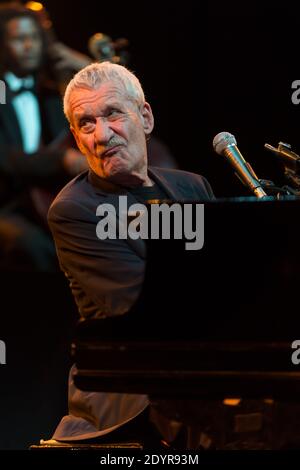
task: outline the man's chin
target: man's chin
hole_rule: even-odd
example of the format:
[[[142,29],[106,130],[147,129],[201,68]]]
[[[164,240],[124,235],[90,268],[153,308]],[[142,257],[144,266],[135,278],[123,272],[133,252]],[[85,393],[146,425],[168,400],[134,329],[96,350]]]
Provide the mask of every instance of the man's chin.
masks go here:
[[[107,177],[110,181],[115,182],[122,181],[122,180],[130,175],[129,171],[124,169],[118,169],[120,170],[115,170],[108,173],[107,172]]]
[[[33,62],[34,63],[30,62],[23,68],[26,73],[29,74],[35,73],[40,67],[39,63]]]
[[[29,75],[36,72],[40,67],[41,65],[41,61],[38,59],[34,58],[31,59],[25,60],[20,64],[19,69],[21,73]]]
[[[126,164],[123,160],[117,157],[113,157],[115,161],[108,163],[109,164],[105,167],[104,168],[105,172],[109,177],[113,177],[119,175],[128,174],[129,172],[128,166]]]
[[[128,167],[121,166],[118,168],[114,168],[109,172],[106,174],[106,178],[113,183],[121,185],[124,185],[132,179],[132,173],[128,168]]]

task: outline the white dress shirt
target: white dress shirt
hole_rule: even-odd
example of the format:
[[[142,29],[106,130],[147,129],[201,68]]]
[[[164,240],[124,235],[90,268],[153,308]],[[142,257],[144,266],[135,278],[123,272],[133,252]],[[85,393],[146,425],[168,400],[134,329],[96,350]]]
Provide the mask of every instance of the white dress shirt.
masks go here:
[[[36,96],[29,89],[28,91],[24,90],[12,99],[12,104],[15,110],[20,128],[23,144],[23,148],[24,152],[30,154],[36,152],[39,148],[41,137],[41,119],[38,101]],[[16,77],[12,72],[7,72],[4,77],[11,91],[16,92],[22,87],[31,88],[34,86],[34,78],[30,76],[23,78]]]

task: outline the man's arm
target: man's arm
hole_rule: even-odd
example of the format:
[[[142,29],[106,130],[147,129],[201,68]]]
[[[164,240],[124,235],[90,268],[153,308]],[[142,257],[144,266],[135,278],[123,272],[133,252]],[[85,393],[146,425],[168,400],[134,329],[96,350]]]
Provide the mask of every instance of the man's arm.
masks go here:
[[[202,176],[201,179],[202,177],[203,184],[207,193],[208,199],[210,200],[214,200],[215,198],[215,196],[212,189],[210,184],[205,177]]]
[[[145,263],[132,249],[126,240],[101,240],[96,237],[96,226],[99,221],[94,212],[80,204],[71,200],[56,200],[50,209],[48,217],[49,224],[55,241],[57,252],[61,267],[70,281],[70,286],[82,316],[97,317],[109,316],[123,314],[129,310],[137,299],[143,283]]]
[[[33,154],[29,155],[19,150],[13,150],[7,145],[2,145],[0,148],[0,170],[2,175],[16,179],[23,183],[37,183],[46,178],[52,178],[63,172],[63,158],[65,150],[53,150],[47,151],[47,149],[39,151]]]
[[[21,151],[13,151],[6,145],[0,146],[0,197],[1,203],[5,203],[15,195],[27,188],[35,187],[42,188],[57,192],[69,180],[87,168],[86,158],[77,150],[71,147],[64,150],[49,149],[45,148],[31,155],[26,154]]]

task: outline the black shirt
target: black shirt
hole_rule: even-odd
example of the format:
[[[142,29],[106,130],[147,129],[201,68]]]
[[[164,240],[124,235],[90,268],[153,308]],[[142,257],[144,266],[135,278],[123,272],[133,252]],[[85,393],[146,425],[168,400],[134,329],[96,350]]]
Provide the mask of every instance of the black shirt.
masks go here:
[[[155,182],[153,186],[139,186],[134,188],[130,188],[129,191],[140,203],[146,203],[151,200],[166,200],[170,199],[166,193],[158,184],[157,185]]]

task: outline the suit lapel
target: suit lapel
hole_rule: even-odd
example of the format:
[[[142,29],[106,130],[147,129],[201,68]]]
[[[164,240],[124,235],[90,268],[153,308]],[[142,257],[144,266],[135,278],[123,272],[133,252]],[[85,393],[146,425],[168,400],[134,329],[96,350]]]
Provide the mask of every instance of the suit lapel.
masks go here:
[[[118,186],[100,179],[91,170],[88,177],[94,188],[96,194],[105,198],[104,202],[112,204],[115,208],[118,219],[119,220],[118,214],[119,202],[119,196],[123,195],[127,196],[127,205],[128,209],[132,205],[138,202],[132,194],[124,189],[122,189]],[[153,168],[149,168],[148,173],[151,179],[161,186],[172,201],[179,201],[188,198],[191,191],[189,185],[181,181],[177,182],[175,177],[173,183],[171,178],[167,179]],[[146,251],[145,242],[141,239],[133,240],[129,237],[125,240],[141,258],[145,259],[146,255]]]
[[[191,192],[189,185],[181,181],[177,181],[174,177],[174,181],[167,179],[161,174],[156,171],[155,168],[148,168],[148,173],[151,178],[160,186],[161,186],[166,193],[170,198],[171,200],[175,201],[179,201],[184,199],[188,197]]]
[[[9,138],[13,143],[15,147],[23,147],[22,137],[19,125],[15,111],[11,101],[12,96],[7,85],[6,90],[6,104],[0,105],[0,118],[2,123]]]
[[[112,184],[97,177],[93,172],[89,171],[88,179],[89,179],[97,196],[102,198],[101,202],[106,203],[113,205],[116,211],[117,221],[119,221],[119,196],[127,196],[127,208],[134,204],[138,203],[138,202],[131,193],[117,186]],[[140,258],[145,259],[146,257],[146,246],[144,240],[140,239],[134,240],[129,237],[127,237],[125,241],[129,244],[131,248],[135,251]],[[100,201],[98,199],[97,204],[99,205]]]

